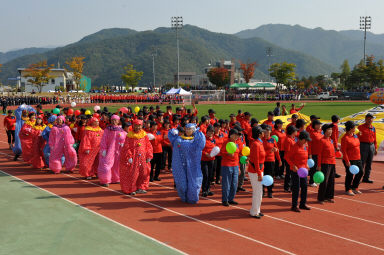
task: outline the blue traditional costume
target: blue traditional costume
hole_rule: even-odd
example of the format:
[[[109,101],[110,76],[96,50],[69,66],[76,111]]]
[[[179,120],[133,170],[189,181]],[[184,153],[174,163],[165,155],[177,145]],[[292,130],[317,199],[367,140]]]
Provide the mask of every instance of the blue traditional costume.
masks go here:
[[[199,195],[202,183],[201,161],[202,151],[205,146],[206,139],[203,133],[196,129],[196,125],[191,123],[186,125],[186,128],[194,128],[195,130],[192,137],[178,136],[178,129],[173,129],[168,132],[168,137],[172,145],[173,149],[172,164],[173,174],[178,194],[182,201],[193,204],[197,203],[199,199]]]
[[[33,107],[22,104],[15,110],[14,114],[16,118],[15,137],[15,141],[14,145],[12,149],[16,157],[22,153],[20,137],[19,136],[20,131],[25,122],[22,117],[22,113],[25,109],[28,112],[36,112],[34,108]]]

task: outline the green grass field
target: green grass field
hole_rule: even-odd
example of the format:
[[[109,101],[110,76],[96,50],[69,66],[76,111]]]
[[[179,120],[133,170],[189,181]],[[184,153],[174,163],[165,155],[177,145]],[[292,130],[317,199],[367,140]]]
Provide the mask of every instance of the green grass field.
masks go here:
[[[332,115],[336,114],[340,116],[341,118],[357,112],[371,108],[375,106],[375,104],[367,102],[317,102],[313,103],[307,103],[301,112],[306,115],[310,115],[314,114],[320,116],[324,120],[330,120]],[[267,103],[262,104],[223,104],[201,105],[196,105],[199,112],[199,117],[208,114],[208,109],[215,109],[217,118],[228,119],[229,114],[234,113],[235,115],[240,108],[244,112],[249,111],[252,115],[252,117],[255,117],[260,120],[265,119],[268,111],[272,111],[275,107],[275,103]],[[108,107],[109,111],[113,112],[117,111],[120,107],[127,106],[127,104],[116,104],[118,105]],[[166,105],[164,105],[160,108],[165,111]],[[286,105],[289,111],[290,105],[288,102]],[[177,106],[173,106],[174,112],[176,107]],[[130,107],[134,108],[134,103]],[[187,108],[192,108],[191,106],[187,106]],[[295,105],[300,106],[300,103]],[[99,105],[102,107],[104,105]]]

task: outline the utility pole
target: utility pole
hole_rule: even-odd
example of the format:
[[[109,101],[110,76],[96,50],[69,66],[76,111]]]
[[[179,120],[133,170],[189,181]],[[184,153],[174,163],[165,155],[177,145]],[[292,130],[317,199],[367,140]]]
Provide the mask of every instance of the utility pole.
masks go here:
[[[180,72],[179,65],[179,42],[178,31],[182,29],[183,27],[183,20],[182,16],[175,16],[171,17],[171,25],[172,29],[174,29],[176,33],[177,49],[177,85],[178,89],[180,87],[179,78],[179,70]]]
[[[364,31],[364,46],[363,53],[364,65],[366,65],[366,34],[367,30],[371,29],[371,20],[372,22],[371,16],[360,16],[360,29]]]
[[[155,58],[157,55],[157,48],[154,48],[152,53],[151,56],[152,54],[153,74],[153,89],[157,88],[156,87],[155,78]],[[159,86],[159,90],[160,92],[160,88]]]
[[[266,54],[268,58],[268,74],[270,83],[272,81],[271,78],[269,70],[271,65],[271,61],[270,60],[272,56],[272,52],[273,53],[272,47],[267,47],[266,50]]]

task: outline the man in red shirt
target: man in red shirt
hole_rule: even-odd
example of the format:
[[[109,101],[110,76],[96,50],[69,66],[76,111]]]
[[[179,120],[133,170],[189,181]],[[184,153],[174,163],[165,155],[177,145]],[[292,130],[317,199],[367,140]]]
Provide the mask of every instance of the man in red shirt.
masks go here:
[[[15,133],[16,121],[16,117],[12,115],[13,111],[12,110],[8,110],[8,114],[4,119],[3,123],[7,134],[9,147],[11,150],[15,141]]]
[[[210,121],[209,119],[209,124],[212,125],[213,125],[217,122],[218,122],[217,118],[215,116],[216,112],[212,109],[210,109],[208,110]]]
[[[293,104],[291,105],[290,114],[293,114],[298,112],[305,106],[304,102],[301,106],[302,107],[297,108],[296,109],[295,104]]]
[[[159,177],[161,168],[162,160],[162,153],[163,155],[162,146],[163,136],[162,136],[160,131],[157,130],[158,126],[156,122],[151,120],[150,125],[150,129],[149,134],[152,134],[152,138],[149,139],[153,149],[153,157],[151,161],[150,182],[156,181],[160,181],[161,180]]]
[[[168,133],[170,129],[170,124],[168,120],[165,120],[162,127],[161,131],[160,131],[163,138],[162,143],[163,154],[162,165],[162,169],[165,169],[166,161],[168,162],[168,170],[171,171],[172,171],[172,147],[168,137]]]
[[[306,127],[306,131],[311,135],[312,131],[313,131],[313,127],[312,126],[314,125],[312,125],[315,120],[319,120],[321,118],[316,116],[317,115],[311,115],[310,118],[311,124]]]
[[[314,162],[314,166],[309,170],[310,181],[309,179],[309,185],[312,187],[317,187],[317,183],[314,183],[313,176],[315,173],[317,168],[318,162],[318,157],[321,139],[323,138],[322,130],[321,129],[321,125],[322,123],[317,119],[316,119],[311,123],[312,131],[310,134],[311,142],[309,142],[309,157],[310,159],[311,157]]]
[[[360,149],[362,164],[364,171],[363,182],[368,183],[373,183],[373,181],[369,179],[370,177],[371,167],[373,156],[377,154],[377,147],[376,132],[375,128],[372,124],[374,118],[372,114],[368,113],[365,117],[365,123],[357,127],[360,132],[359,132],[358,136],[360,141]]]
[[[332,115],[331,119],[334,126],[333,125],[331,139],[333,142],[334,147],[336,152],[340,151],[340,147],[339,149],[338,144],[339,132],[338,125],[340,118],[338,115]],[[337,175],[336,169],[335,172],[335,178],[339,178],[342,176],[338,174]]]
[[[291,117],[291,123],[289,123],[286,127],[286,132],[289,126],[294,126],[295,128],[296,124],[297,119],[298,121],[298,116],[297,114],[293,114]]]
[[[214,129],[212,125],[209,125],[206,132],[206,143],[204,148],[202,152],[201,163],[201,168],[203,176],[202,189],[202,196],[205,197],[214,195],[212,191],[211,193],[210,187],[211,183],[211,178],[213,175],[214,167],[214,163],[215,157],[211,157],[211,152],[213,148],[217,146],[216,143],[214,136]]]
[[[271,130],[275,129],[274,128],[275,121],[273,120],[274,116],[274,113],[270,111],[269,111],[267,116],[267,120],[266,120],[261,124],[265,124],[271,127]]]
[[[289,127],[288,127],[286,132],[287,134],[286,138],[283,145],[285,153],[284,158],[287,163],[286,164],[286,170],[284,180],[284,191],[290,193],[291,191],[291,179],[292,171],[290,170],[290,166],[287,161],[287,159],[289,152],[293,146],[297,141],[297,129],[293,125]]]

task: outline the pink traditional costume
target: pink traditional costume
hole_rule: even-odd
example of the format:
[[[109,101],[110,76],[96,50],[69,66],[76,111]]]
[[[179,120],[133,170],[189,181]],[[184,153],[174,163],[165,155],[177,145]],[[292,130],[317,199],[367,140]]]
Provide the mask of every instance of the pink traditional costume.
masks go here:
[[[42,133],[46,126],[44,123],[39,124],[35,123],[33,127],[33,131],[32,136],[33,137],[32,144],[32,150],[33,154],[31,159],[31,163],[33,167],[33,168],[42,169],[45,165],[44,158],[44,154],[43,150],[45,146],[46,142],[42,136]],[[43,116],[39,116],[36,118],[43,120]]]
[[[101,140],[103,136],[104,131],[98,126],[93,128],[92,124],[99,120],[93,116],[90,121],[90,126],[86,126],[84,131],[84,135],[81,141],[79,151],[79,162],[80,160],[79,170],[80,174],[86,178],[94,176],[97,172],[99,161],[99,153]]]
[[[56,119],[61,119],[63,124],[58,124],[53,126],[50,133],[49,140],[49,145],[51,153],[49,159],[49,166],[51,170],[55,173],[60,173],[62,168],[62,164],[61,159],[64,154],[65,160],[64,164],[67,171],[72,171],[75,167],[77,163],[77,155],[75,150],[73,147],[74,142],[75,142],[70,129],[67,125],[64,124],[65,120],[65,116],[60,116]]]
[[[120,153],[121,149],[124,145],[125,138],[127,133],[119,126],[109,125],[104,131],[100,145],[99,161],[98,170],[98,177],[102,185],[106,186],[110,183],[120,183],[119,169]],[[111,120],[118,120],[121,118],[117,115],[112,115]]]
[[[148,188],[149,184],[150,172],[151,168],[150,161],[153,157],[153,149],[148,137],[144,129],[137,133],[131,130],[127,135],[121,154],[120,165],[120,182],[122,190],[125,193],[134,195],[135,192],[140,193],[144,193]],[[142,125],[144,121],[136,119],[132,124],[135,125]]]

